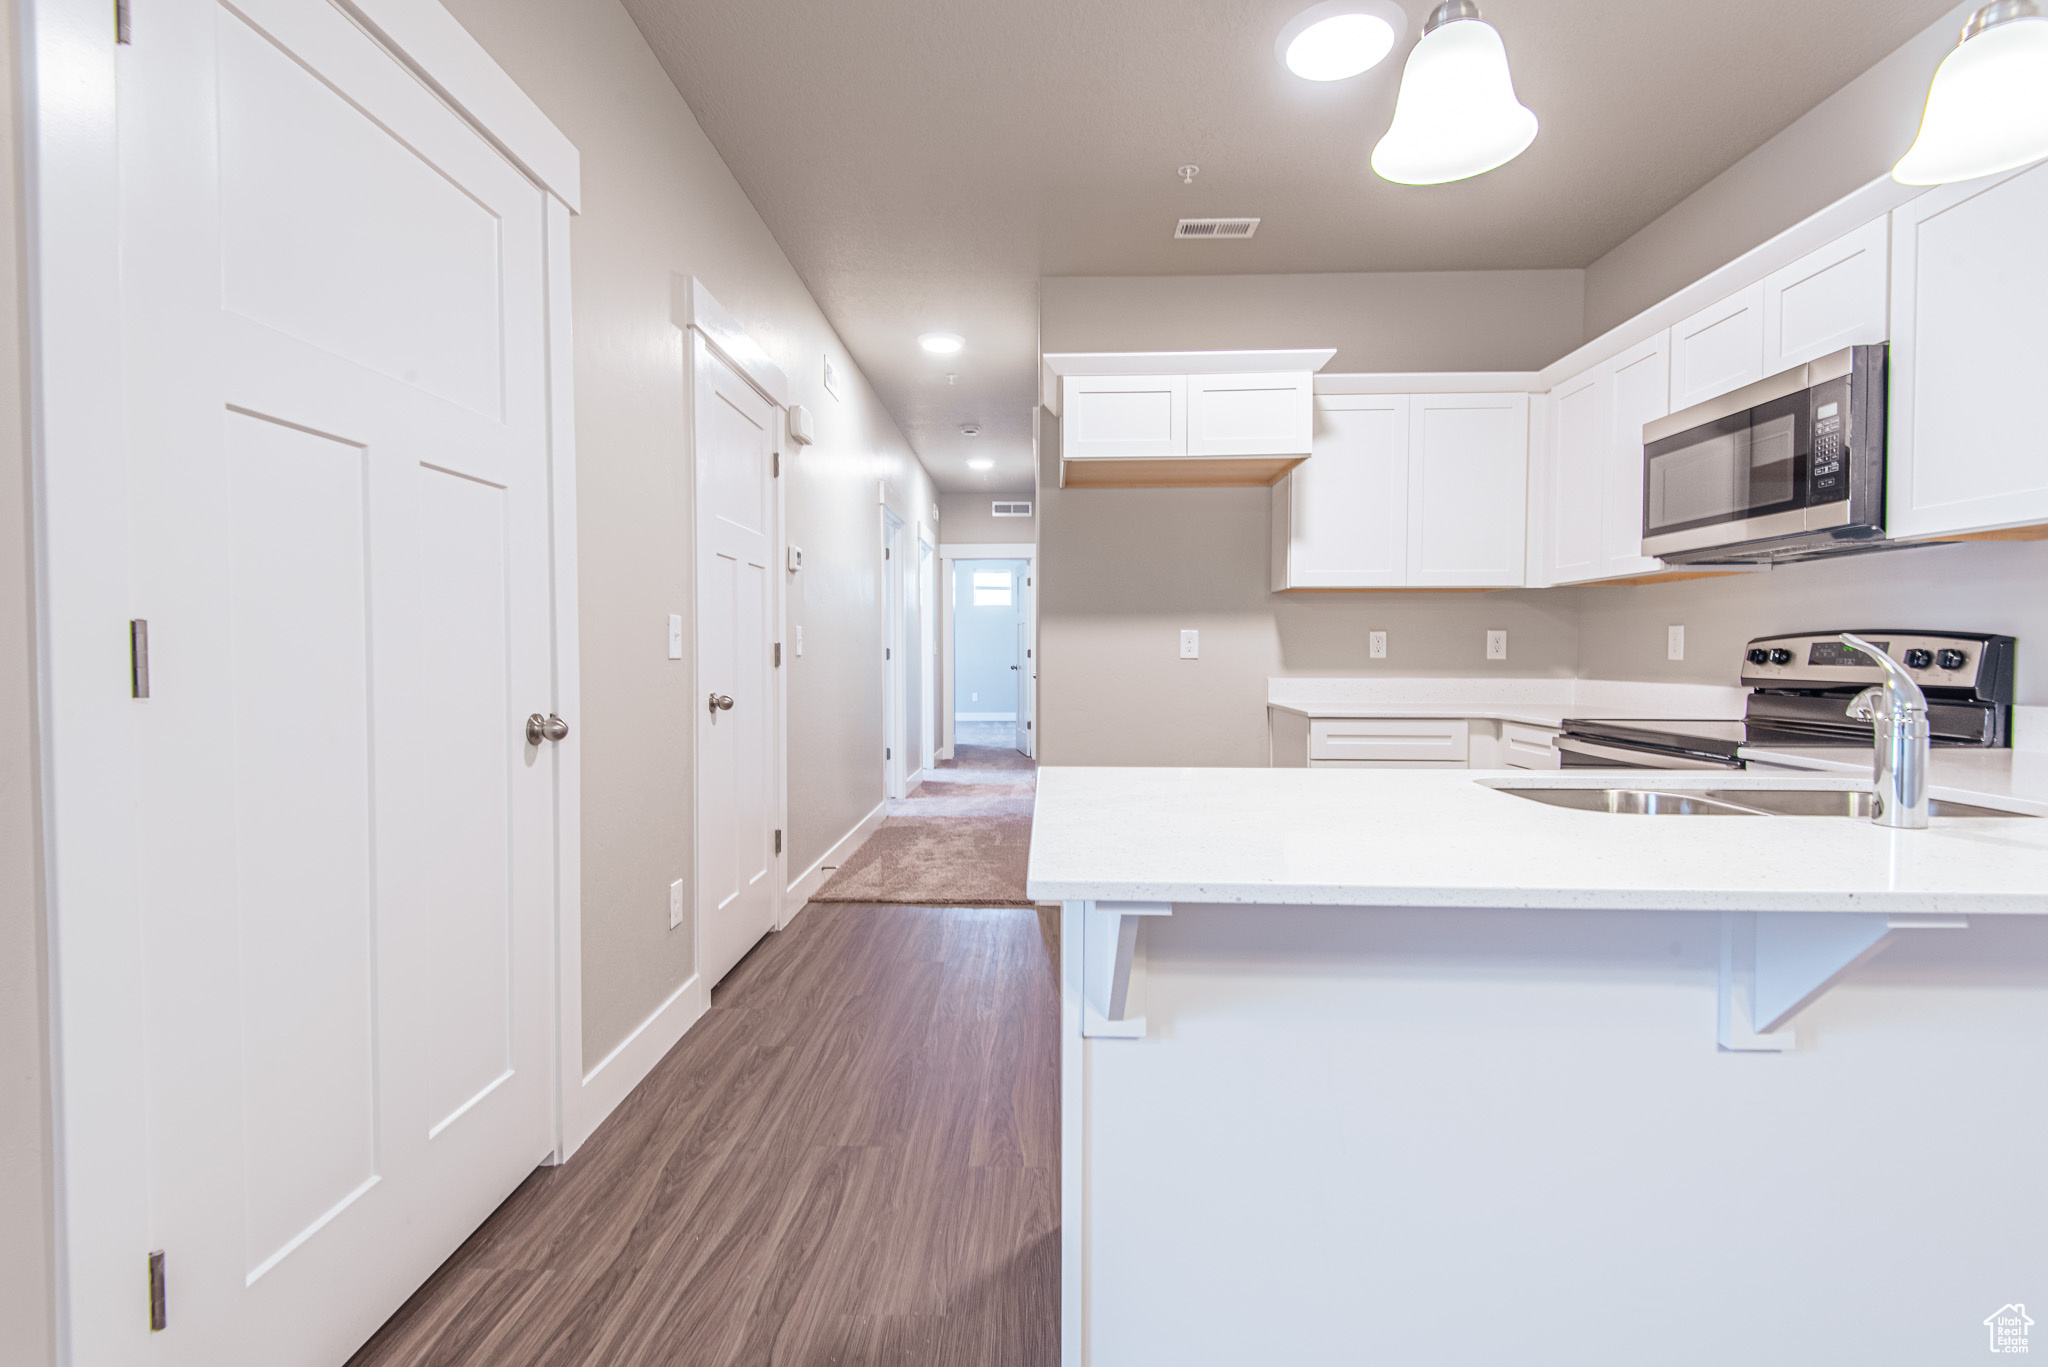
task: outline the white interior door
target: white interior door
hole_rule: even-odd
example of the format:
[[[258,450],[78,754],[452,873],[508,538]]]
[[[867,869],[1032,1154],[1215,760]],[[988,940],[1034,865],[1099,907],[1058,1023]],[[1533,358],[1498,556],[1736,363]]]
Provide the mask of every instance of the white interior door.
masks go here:
[[[551,711],[542,193],[374,41],[326,0],[164,0],[151,6],[148,41],[120,49],[122,351],[137,615],[149,621],[150,698],[136,712],[149,1063],[150,1222],[166,1258],[170,1325],[155,1342],[168,1367],[323,1367],[342,1362],[549,1152],[553,1131],[553,751],[526,743],[524,716]]]
[[[1028,707],[1027,671],[1028,663],[1028,625],[1021,617],[1016,625],[1014,654],[1011,666],[1015,679],[1014,700],[1014,748],[1020,752],[1029,753],[1027,725]],[[1023,582],[1026,576],[1020,571],[1017,576],[1019,593],[1023,593]]]
[[[927,768],[935,767],[939,757],[938,698],[938,619],[940,611],[937,578],[939,562],[934,547],[921,526],[919,540],[920,553],[919,580],[920,691],[920,748],[922,764]]]
[[[698,689],[693,703],[699,732],[698,850],[701,971],[707,987],[715,985],[775,923],[774,772],[777,761],[772,713],[773,584],[776,534],[774,407],[703,340],[693,332],[698,545]]]
[[[895,513],[884,506],[882,534],[883,547],[882,576],[884,755],[885,796],[892,798],[906,797],[905,693],[906,689],[905,650],[904,522]]]

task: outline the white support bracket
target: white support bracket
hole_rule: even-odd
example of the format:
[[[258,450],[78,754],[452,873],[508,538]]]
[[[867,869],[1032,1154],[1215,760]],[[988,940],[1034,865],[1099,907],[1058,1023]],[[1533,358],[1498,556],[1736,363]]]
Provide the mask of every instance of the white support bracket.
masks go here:
[[[1140,918],[1171,915],[1171,903],[1084,901],[1080,903],[1084,978],[1082,1036],[1097,1038],[1144,1038],[1147,1026],[1142,1011],[1144,997],[1142,963],[1137,954],[1137,935]]]
[[[1717,1028],[1719,1048],[1739,1052],[1781,1052],[1795,1048],[1796,1036],[1789,1022],[1856,967],[1873,959],[1904,930],[1967,929],[1967,917],[1955,915],[1890,915],[1875,913],[1771,913],[1729,913],[1722,915]]]

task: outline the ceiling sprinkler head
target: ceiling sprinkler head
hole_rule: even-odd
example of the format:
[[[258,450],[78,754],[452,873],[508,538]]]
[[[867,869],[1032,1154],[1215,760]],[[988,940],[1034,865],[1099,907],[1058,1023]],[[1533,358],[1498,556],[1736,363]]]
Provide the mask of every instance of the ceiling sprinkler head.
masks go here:
[[[1178,168],[1177,173],[1182,177],[1184,184],[1192,184],[1193,179],[1199,172],[1199,166],[1192,164],[1184,164]]]
[[[963,435],[970,438],[979,436],[980,431],[979,426],[974,424],[965,424],[960,429]]]

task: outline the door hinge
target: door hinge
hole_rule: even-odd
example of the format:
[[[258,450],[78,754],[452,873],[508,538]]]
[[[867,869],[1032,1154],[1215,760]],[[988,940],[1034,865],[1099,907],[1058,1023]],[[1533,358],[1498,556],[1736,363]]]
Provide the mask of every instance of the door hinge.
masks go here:
[[[772,661],[773,667],[780,667],[782,663],[782,645],[779,641],[773,644]]]
[[[146,619],[131,619],[130,624],[131,678],[131,697],[138,699],[148,699],[150,695],[148,648],[148,624]]]
[[[124,45],[132,42],[131,22],[131,0],[114,0],[116,43]]]
[[[163,1331],[167,1326],[166,1292],[165,1287],[165,1254],[163,1250],[149,1252],[148,1265],[149,1327],[151,1332]]]
[[[890,648],[885,647],[885,661],[892,658]]]
[[[889,747],[885,747],[885,760],[893,758],[892,752]]]
[[[891,549],[885,546],[885,560],[891,559]]]
[[[774,830],[774,852],[777,856],[781,855],[783,846],[783,833],[780,829]]]
[[[1033,729],[1033,723],[1027,720],[1026,726],[1027,730]]]

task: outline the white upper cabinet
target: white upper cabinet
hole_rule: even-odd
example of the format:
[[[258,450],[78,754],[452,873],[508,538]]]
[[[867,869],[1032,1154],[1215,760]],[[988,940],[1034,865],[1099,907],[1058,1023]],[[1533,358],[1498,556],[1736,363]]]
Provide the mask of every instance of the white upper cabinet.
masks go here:
[[[1670,408],[1674,412],[1760,380],[1766,375],[1764,356],[1764,285],[1761,281],[1689,317],[1671,329]]]
[[[1525,393],[1432,395],[1412,397],[1409,421],[1409,461],[1408,583],[1413,586],[1516,587],[1525,582],[1529,396]]]
[[[1613,425],[1602,478],[1603,509],[1601,578],[1618,578],[1657,572],[1663,562],[1641,554],[1645,469],[1643,427],[1671,412],[1670,333],[1661,333],[1615,358],[1607,367],[1612,379]]]
[[[1062,454],[1065,459],[1129,459],[1182,457],[1188,454],[1188,380],[1186,376],[1106,376],[1084,375],[1063,378],[1061,428]]]
[[[1540,561],[1543,582],[1570,583],[1598,577],[1604,561],[1603,510],[1606,501],[1602,485],[1611,438],[1613,381],[1610,368],[1604,364],[1558,385],[1551,393],[1547,488],[1543,498],[1547,519],[1545,552]]]
[[[1887,338],[1889,278],[1889,219],[1879,218],[1772,274],[1764,282],[1763,310],[1764,374],[1770,376],[1849,346],[1875,344]]]
[[[1314,422],[1311,372],[1197,375],[1187,377],[1188,456],[1305,456],[1311,453]]]
[[[2048,166],[2039,166],[1992,181],[1972,181],[1935,189],[1892,213],[1892,335],[1886,528],[1893,537],[1924,537],[2048,523],[2048,450],[2036,412],[2048,363],[2048,255],[2037,248],[2048,213]]]
[[[1404,395],[1322,395],[1315,398],[1316,427],[1313,458],[1291,471],[1273,491],[1273,589],[1395,587],[1406,582],[1406,559],[1409,397]]]

